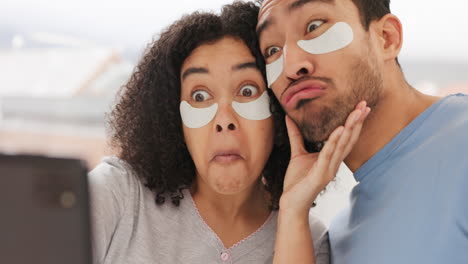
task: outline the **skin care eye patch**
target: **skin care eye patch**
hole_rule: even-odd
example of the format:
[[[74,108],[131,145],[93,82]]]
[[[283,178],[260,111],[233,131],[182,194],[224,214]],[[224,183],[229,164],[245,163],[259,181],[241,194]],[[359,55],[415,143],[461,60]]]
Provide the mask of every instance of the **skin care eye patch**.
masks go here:
[[[308,40],[302,40],[298,41],[298,46],[302,48],[305,51],[312,54],[323,54],[332,52],[337,51],[348,46],[352,42],[354,38],[354,34],[352,29],[350,25],[344,22],[338,22],[323,34],[316,38]],[[271,63],[266,65],[266,71],[267,75],[268,87],[271,88],[271,86],[278,78],[281,74],[283,70],[284,59],[282,54],[277,60]]]
[[[298,41],[298,46],[302,48],[305,51],[312,54],[323,54],[333,52],[341,49],[346,47],[353,41],[354,37],[353,31],[350,25],[344,22],[338,22],[329,29],[324,33],[318,37],[313,39],[307,40],[302,40]]]
[[[277,59],[277,60],[271,63],[266,65],[266,70],[268,85],[269,88],[271,88],[271,86],[278,78],[281,74],[283,70],[283,65],[284,61],[283,59],[283,55]]]
[[[180,112],[182,120],[185,126],[192,128],[200,128],[208,124],[212,121],[216,114],[218,110],[218,104],[216,103],[209,107],[205,108],[195,108],[193,107],[185,101],[182,101],[180,105]]]
[[[180,112],[182,120],[185,126],[189,128],[200,128],[207,125],[212,121],[216,114],[218,110],[218,104],[216,103],[209,107],[205,108],[195,108],[191,106],[188,102],[182,101],[180,105]],[[270,109],[270,104],[269,97],[266,90],[260,97],[255,100],[251,102],[245,103],[241,103],[233,101],[232,106],[236,113],[240,116],[246,119],[255,121],[267,119],[272,115]]]
[[[245,103],[241,103],[234,101],[232,102],[232,106],[238,115],[246,119],[255,121],[267,119],[271,116],[269,96],[266,90],[260,97],[255,100],[251,102]]]

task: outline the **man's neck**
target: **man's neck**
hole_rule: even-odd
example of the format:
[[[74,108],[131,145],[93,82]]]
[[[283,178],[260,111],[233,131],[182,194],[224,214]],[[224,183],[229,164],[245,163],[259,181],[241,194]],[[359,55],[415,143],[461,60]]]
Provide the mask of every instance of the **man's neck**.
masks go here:
[[[359,139],[352,151],[345,160],[346,165],[353,172],[357,171],[362,165],[370,159],[396,136],[401,131],[440,98],[427,95],[421,93],[409,85],[401,74],[400,78],[395,78],[393,82],[387,82],[389,85],[385,88],[377,107],[371,111],[371,113],[365,122]]]

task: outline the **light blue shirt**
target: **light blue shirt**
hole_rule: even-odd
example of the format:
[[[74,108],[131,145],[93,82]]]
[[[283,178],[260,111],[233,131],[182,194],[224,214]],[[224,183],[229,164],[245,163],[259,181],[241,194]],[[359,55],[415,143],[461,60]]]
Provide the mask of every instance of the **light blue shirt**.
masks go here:
[[[442,99],[430,107],[405,128],[390,142],[359,169],[354,176],[359,183],[351,192],[351,207],[340,213],[332,223],[329,231],[333,264],[385,264],[420,263],[429,264],[433,263],[468,264],[468,95],[457,94]]]

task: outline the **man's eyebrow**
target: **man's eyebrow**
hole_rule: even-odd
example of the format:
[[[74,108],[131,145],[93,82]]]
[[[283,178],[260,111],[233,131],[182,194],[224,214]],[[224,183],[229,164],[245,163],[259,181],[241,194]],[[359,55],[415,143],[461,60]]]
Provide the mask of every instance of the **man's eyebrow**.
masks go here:
[[[235,65],[232,68],[233,71],[236,71],[246,69],[254,69],[258,70],[258,66],[257,66],[256,62],[245,62],[247,63],[243,63]]]
[[[194,74],[200,74],[200,73],[204,74],[208,74],[209,72],[209,70],[205,68],[201,67],[191,67],[184,71],[182,75],[182,81],[186,79],[189,75]]]
[[[333,3],[334,3],[335,0],[298,0],[288,5],[288,12],[291,12],[296,10],[307,4],[315,2]]]
[[[274,23],[274,20],[270,18],[271,19],[267,19],[260,24],[257,28],[256,32],[257,32],[258,39],[260,39],[262,32],[264,32],[270,25]]]

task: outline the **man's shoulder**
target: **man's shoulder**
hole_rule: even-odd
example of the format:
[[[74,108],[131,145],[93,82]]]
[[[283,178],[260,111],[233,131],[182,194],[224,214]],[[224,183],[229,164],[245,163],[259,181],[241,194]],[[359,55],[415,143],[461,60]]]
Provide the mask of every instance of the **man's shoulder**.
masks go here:
[[[468,118],[466,118],[468,115],[468,95],[459,93],[451,95],[445,97],[440,100],[433,106],[434,110],[430,116],[429,120],[431,120],[442,126],[449,128],[455,126],[459,128],[464,128],[468,129]]]
[[[447,96],[442,99],[443,100],[442,104],[444,110],[445,109],[453,111],[468,111],[468,94],[459,93],[458,94],[454,94]]]

